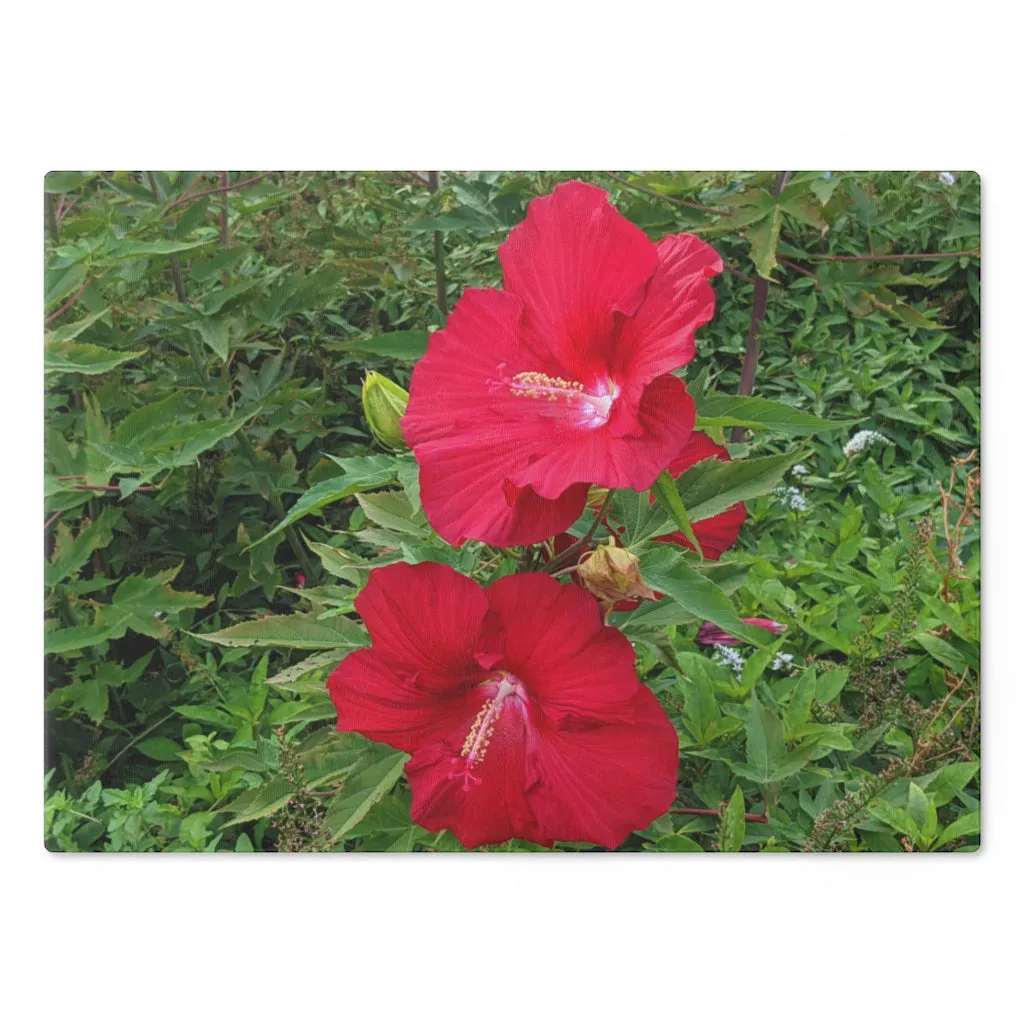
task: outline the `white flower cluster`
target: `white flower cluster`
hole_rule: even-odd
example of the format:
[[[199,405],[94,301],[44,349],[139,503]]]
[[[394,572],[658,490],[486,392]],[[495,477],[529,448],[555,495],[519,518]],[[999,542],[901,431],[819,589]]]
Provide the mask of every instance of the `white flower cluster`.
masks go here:
[[[740,676],[746,660],[734,648],[724,645],[713,645],[717,655],[715,660],[731,668],[736,676]]]
[[[848,441],[843,450],[845,457],[848,458],[853,454],[861,451],[870,444],[877,442],[889,445],[895,443],[878,432],[870,430],[864,430],[857,433]]]
[[[803,493],[799,488],[790,486],[791,487],[779,488],[775,492],[779,497],[780,503],[793,510],[803,512],[808,510],[809,506]]]
[[[803,464],[798,464],[791,467],[790,473],[794,476],[800,476],[809,474],[810,470]]]
[[[790,653],[778,653],[771,664],[771,669],[775,671],[790,667],[790,665],[794,659],[794,655]]]
[[[939,173],[938,177],[941,183],[947,186],[952,186],[956,184],[957,179],[950,171],[944,171]]]

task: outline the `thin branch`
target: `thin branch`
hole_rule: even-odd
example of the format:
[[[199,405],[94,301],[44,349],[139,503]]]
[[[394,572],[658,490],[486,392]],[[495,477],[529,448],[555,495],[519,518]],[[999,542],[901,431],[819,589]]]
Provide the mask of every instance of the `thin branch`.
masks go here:
[[[968,250],[937,253],[924,253],[873,255],[856,255],[852,256],[834,255],[808,255],[808,259],[821,262],[872,262],[914,260],[939,260],[960,257],[980,257],[981,249],[979,248]]]
[[[738,393],[741,396],[748,396],[752,394],[756,373],[759,350],[759,337],[763,320],[765,316],[768,290],[768,281],[760,276],[755,283],[754,299]],[[788,182],[791,171],[780,171],[773,192],[773,198],[778,198]],[[738,426],[731,431],[731,439],[733,443],[741,443],[746,429]]]
[[[75,484],[74,489],[90,491],[115,492],[121,492],[122,488],[117,485],[102,485],[80,484]],[[155,492],[158,488],[150,486],[141,486],[135,489],[136,492]]]
[[[58,310],[48,316],[44,320],[44,325],[48,325],[66,312],[74,305],[94,279],[90,276],[83,284]]]
[[[220,236],[221,244],[226,247],[229,243],[228,224],[228,198],[229,172],[225,171],[220,171],[220,180],[221,188],[224,193],[220,215]]]
[[[55,245],[59,242],[58,226],[59,222],[57,214],[56,201],[54,197],[51,193],[44,194],[44,210],[46,229]]]
[[[796,271],[801,274],[810,278],[816,282],[818,282],[818,277],[812,272],[787,259],[780,258],[780,263]]]
[[[44,523],[44,530],[48,529],[53,523],[61,517],[63,511],[57,511],[50,516]]]
[[[183,195],[169,206],[167,212],[174,209],[178,206],[205,196],[219,194],[229,191],[238,190],[252,185],[274,173],[274,170],[264,172],[248,179],[228,185],[222,185],[215,188]]]
[[[549,574],[554,575],[571,564],[574,560],[591,541],[604,518],[605,513],[614,491],[610,488],[596,513],[593,521],[586,534],[563,552],[548,562],[543,570]]]
[[[694,209],[702,212],[720,215],[726,215],[732,211],[727,208],[714,208],[690,201],[684,200],[658,192],[633,183],[610,171],[605,171],[606,175],[625,187],[652,197],[661,199],[676,205]]]
[[[722,813],[716,809],[681,807],[672,807],[669,813],[674,814],[682,814],[699,816],[720,817]],[[759,815],[746,813],[744,815],[745,821],[766,824],[770,823],[770,819],[764,814]]]
[[[444,246],[441,231],[433,231],[435,273],[438,305],[442,316],[442,327],[448,315],[446,281],[444,263]],[[437,193],[439,186],[438,171],[428,171],[428,187],[432,193]]]
[[[419,172],[412,171],[405,172],[429,188],[431,184],[429,179],[422,176]]]

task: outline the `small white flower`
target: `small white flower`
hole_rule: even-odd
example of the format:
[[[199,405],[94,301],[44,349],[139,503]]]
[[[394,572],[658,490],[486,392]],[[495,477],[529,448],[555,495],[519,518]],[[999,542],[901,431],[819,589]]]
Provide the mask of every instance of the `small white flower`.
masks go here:
[[[857,433],[850,439],[844,447],[843,451],[846,458],[850,458],[853,454],[861,451],[870,444],[877,442],[892,446],[895,443],[878,432],[870,430],[864,430]]]
[[[810,470],[803,464],[798,464],[791,467],[790,473],[794,476],[800,476],[809,474]]]
[[[947,186],[952,186],[956,184],[957,179],[950,171],[943,171],[938,176],[940,182]]]
[[[793,661],[794,655],[790,653],[779,653],[776,656],[771,665],[771,669],[777,671],[783,668],[789,667],[791,662]]]
[[[775,493],[779,496],[779,502],[786,507],[796,511],[804,512],[809,509],[809,505],[802,491],[795,486],[777,488]]]
[[[723,645],[714,645],[714,649],[716,653],[716,660],[732,669],[734,673],[738,678],[741,674],[746,660],[734,648]]]

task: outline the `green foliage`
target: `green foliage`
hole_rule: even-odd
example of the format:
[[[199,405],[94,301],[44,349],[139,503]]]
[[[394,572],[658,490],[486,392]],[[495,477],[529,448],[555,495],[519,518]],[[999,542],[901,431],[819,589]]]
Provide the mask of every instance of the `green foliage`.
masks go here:
[[[506,552],[441,543],[422,516],[414,458],[377,446],[362,413],[361,390],[368,371],[408,388],[411,367],[443,320],[434,272],[434,231],[443,238],[449,310],[464,288],[499,284],[495,249],[535,197],[576,174],[443,173],[436,194],[408,173],[241,173],[231,174],[234,192],[192,198],[220,181],[194,172],[51,172],[45,186],[61,216],[45,250],[47,763],[45,833],[50,850],[461,850],[449,833],[430,834],[411,821],[403,753],[336,730],[325,679],[347,654],[369,642],[351,604],[372,568],[398,561],[443,561],[484,582],[549,557],[542,549]],[[682,756],[678,805],[716,813],[665,815],[623,848],[667,852],[783,850],[939,851],[974,848],[979,834],[979,532],[974,464],[979,428],[979,187],[971,173],[947,187],[933,173],[796,172],[776,197],[777,174],[701,173],[584,177],[610,189],[617,207],[653,237],[693,230],[720,250],[728,272],[715,279],[716,317],[698,333],[696,361],[685,370],[701,428],[722,444],[741,428],[731,462],[705,461],[651,496],[616,491],[609,506],[649,585],[666,597],[611,618],[637,646],[639,671],[678,727]],[[750,513],[739,544],[716,563],[653,539],[707,519],[743,499]],[[757,276],[769,282],[754,396],[736,397]],[[694,642],[703,619],[746,641],[729,657]],[[789,627],[780,638],[740,620],[769,617]],[[872,430],[888,439],[843,451],[857,430]],[[571,531],[580,538],[594,521],[589,511]],[[940,260],[886,257],[954,251]]]

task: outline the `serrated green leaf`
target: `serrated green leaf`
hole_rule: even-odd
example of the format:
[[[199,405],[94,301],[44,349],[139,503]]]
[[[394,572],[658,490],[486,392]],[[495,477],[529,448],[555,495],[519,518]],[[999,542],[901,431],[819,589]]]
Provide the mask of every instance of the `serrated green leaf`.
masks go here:
[[[304,650],[331,650],[364,646],[368,639],[362,626],[354,621],[339,617],[322,621],[298,614],[292,615],[274,615],[234,625],[213,633],[190,634],[202,640],[229,647],[280,647]]]

